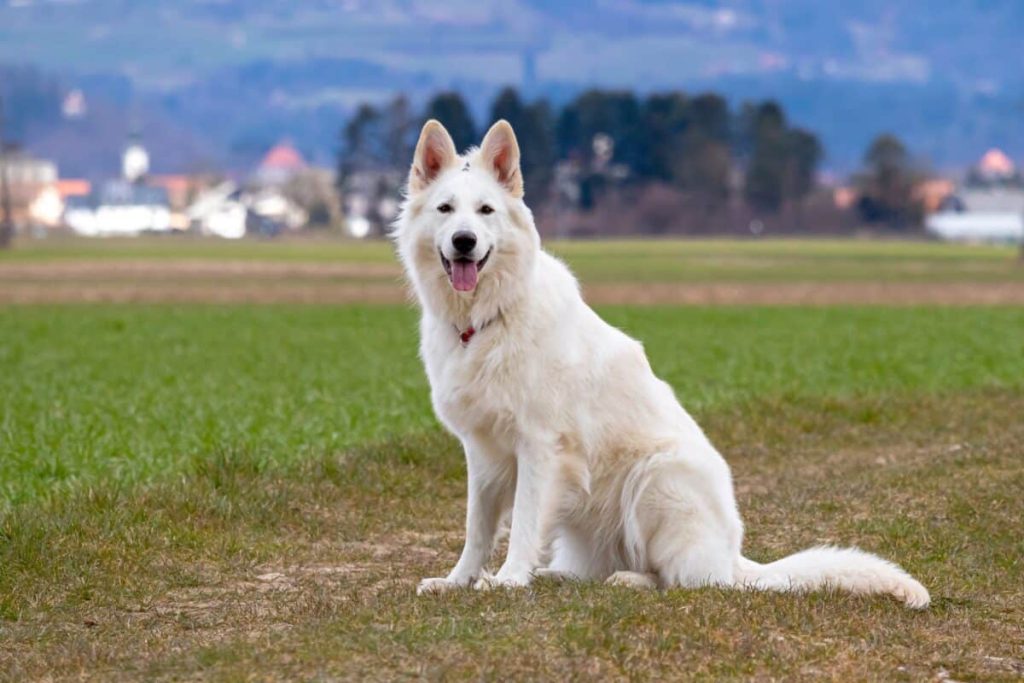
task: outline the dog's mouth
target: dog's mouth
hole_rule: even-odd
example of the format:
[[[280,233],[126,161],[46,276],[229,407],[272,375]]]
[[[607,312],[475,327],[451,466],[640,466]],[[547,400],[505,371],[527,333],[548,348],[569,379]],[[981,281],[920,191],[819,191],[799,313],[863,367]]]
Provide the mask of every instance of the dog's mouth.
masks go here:
[[[486,264],[491,253],[490,248],[482,259],[477,261],[461,257],[449,260],[439,249],[440,259],[451,284],[456,291],[465,292],[473,291],[477,285],[479,272]]]

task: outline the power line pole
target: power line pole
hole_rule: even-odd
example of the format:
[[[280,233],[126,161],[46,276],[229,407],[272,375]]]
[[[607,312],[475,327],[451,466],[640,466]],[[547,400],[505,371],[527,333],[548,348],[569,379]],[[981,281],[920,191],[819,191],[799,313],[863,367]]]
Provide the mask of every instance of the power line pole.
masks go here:
[[[4,134],[4,109],[2,96],[0,96],[0,249],[9,248],[13,238],[13,221],[7,163],[7,145]]]

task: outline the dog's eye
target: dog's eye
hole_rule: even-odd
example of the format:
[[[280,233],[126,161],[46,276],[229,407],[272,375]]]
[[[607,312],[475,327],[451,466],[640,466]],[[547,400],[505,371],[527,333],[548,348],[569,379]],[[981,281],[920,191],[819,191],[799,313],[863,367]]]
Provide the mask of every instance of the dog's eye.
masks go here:
[[[447,214],[452,212],[454,210],[451,204],[446,202],[437,207],[437,210],[441,213]]]
[[[490,205],[484,204],[479,209],[479,213],[485,215],[489,215],[493,213],[494,209]]]

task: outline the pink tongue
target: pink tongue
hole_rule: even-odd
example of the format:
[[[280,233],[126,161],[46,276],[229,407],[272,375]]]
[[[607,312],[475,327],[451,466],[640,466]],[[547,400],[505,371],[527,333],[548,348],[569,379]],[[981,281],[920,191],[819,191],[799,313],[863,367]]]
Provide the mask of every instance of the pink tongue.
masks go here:
[[[452,284],[455,290],[460,291],[472,291],[477,286],[478,272],[477,265],[475,262],[460,260],[451,261],[452,272],[451,277]]]

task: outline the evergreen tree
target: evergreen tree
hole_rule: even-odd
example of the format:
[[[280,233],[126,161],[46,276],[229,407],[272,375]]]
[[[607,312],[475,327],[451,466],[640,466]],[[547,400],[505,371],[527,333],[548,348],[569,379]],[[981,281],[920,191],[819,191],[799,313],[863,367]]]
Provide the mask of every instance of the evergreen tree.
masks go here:
[[[709,92],[695,97],[692,102],[692,117],[694,126],[699,129],[704,137],[715,142],[726,144],[730,141],[730,114],[727,102],[720,96]]]
[[[351,173],[364,169],[386,167],[389,163],[384,117],[378,109],[368,104],[362,104],[343,129],[342,134],[342,147],[339,151],[338,174],[340,183]]]
[[[593,157],[593,142],[598,133],[610,136],[614,144],[613,162],[624,164],[635,174],[644,170],[646,146],[639,103],[632,92],[591,90],[582,94],[563,109],[559,117],[556,130],[559,150],[563,157],[577,156],[589,164]]]
[[[438,94],[433,97],[427,105],[424,120],[435,119],[441,122],[448,131],[454,142],[457,150],[461,153],[467,148],[479,142],[473,121],[468,108],[460,93],[451,91]]]
[[[411,162],[419,130],[409,102],[405,95],[398,95],[389,104],[384,114],[385,120],[385,131],[388,165],[395,168],[403,168],[408,166]]]
[[[754,112],[751,123],[753,128],[750,135],[752,142],[752,151],[746,174],[745,191],[746,200],[755,208],[777,213],[785,197],[784,185],[787,165],[787,143],[785,118],[781,108],[775,103],[770,101],[762,104]]]
[[[785,193],[787,199],[799,201],[808,195],[814,187],[817,168],[823,156],[823,149],[817,137],[811,132],[798,128],[787,131],[786,138],[786,151],[788,163]]]
[[[509,87],[502,90],[492,104],[491,113],[492,122],[502,119],[507,120],[515,130],[521,153],[521,163],[526,195],[538,199],[543,199],[547,194],[553,175],[553,169],[556,162],[556,153],[553,129],[553,119],[549,105],[543,100],[530,105],[524,104],[514,88]]]
[[[862,218],[868,223],[883,223],[899,229],[920,220],[920,208],[916,206],[913,197],[913,189],[917,173],[907,148],[898,138],[890,134],[882,134],[871,143],[864,157],[864,172],[858,179],[861,197],[858,207]]]
[[[684,155],[684,136],[691,124],[692,113],[689,101],[684,94],[678,92],[653,94],[646,98],[642,106],[643,131],[644,135],[645,162],[638,172],[641,177],[669,181],[679,181],[679,161]]]
[[[707,209],[714,209],[722,205],[729,198],[732,161],[730,153],[731,121],[727,103],[722,97],[712,94],[703,94],[691,100],[691,125],[684,138],[683,155],[680,160],[677,174],[682,186],[696,193]]]

